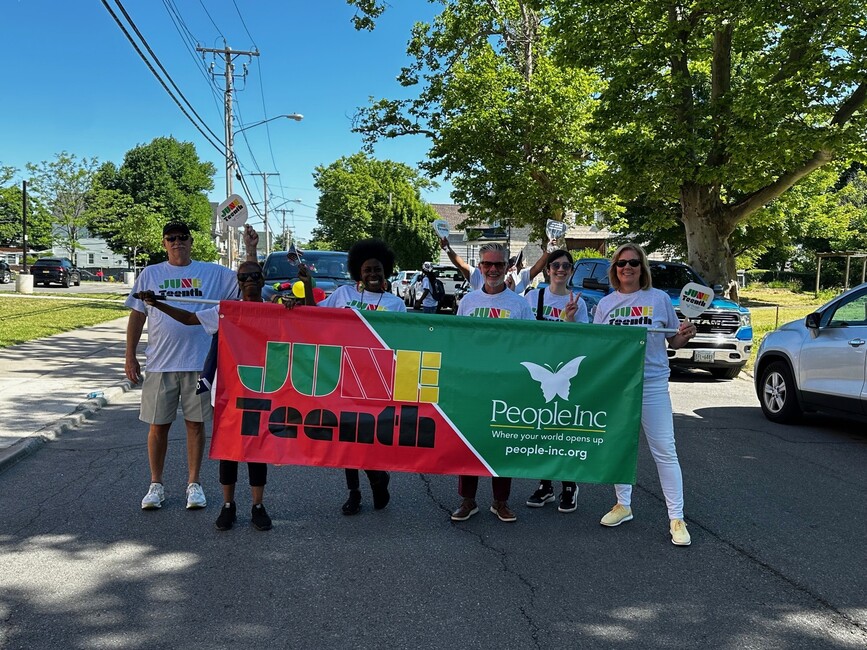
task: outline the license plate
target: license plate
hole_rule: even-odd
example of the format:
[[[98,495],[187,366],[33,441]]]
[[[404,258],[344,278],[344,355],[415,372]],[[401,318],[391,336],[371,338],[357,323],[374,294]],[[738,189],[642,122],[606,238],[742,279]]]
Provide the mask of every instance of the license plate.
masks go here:
[[[51,273],[47,270],[43,270],[42,273],[43,274],[49,274]]]
[[[714,360],[714,351],[704,351],[698,350],[694,352],[694,361],[701,363],[712,363]]]

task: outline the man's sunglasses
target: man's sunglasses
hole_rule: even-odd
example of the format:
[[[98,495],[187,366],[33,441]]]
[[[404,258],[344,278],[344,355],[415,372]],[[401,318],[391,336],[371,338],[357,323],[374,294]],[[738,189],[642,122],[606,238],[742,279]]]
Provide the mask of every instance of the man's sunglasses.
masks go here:
[[[164,240],[170,243],[174,243],[175,241],[179,241],[184,242],[190,239],[190,235],[186,234],[179,234],[175,235],[164,236]]]
[[[630,259],[628,260],[619,260],[615,262],[615,266],[619,268],[623,268],[628,265],[634,268],[640,266],[641,262],[637,259]]]
[[[255,281],[259,281],[263,278],[263,274],[260,272],[247,272],[249,273],[242,272],[238,272],[237,277],[239,282]]]
[[[505,269],[505,262],[497,262],[481,261],[479,264],[480,267],[484,269],[489,269],[494,268],[500,270]]]
[[[572,268],[572,265],[567,262],[560,263],[554,262],[549,264],[549,268],[556,270],[568,270]]]

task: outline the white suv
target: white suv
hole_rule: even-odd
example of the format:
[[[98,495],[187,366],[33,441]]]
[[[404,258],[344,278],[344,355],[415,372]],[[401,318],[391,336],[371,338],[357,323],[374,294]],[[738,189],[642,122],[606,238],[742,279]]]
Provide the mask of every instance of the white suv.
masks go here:
[[[794,422],[803,411],[826,411],[856,419],[867,419],[867,282],[846,292],[802,320],[786,324],[765,336],[759,348],[755,369],[755,387],[762,409],[767,419],[782,423]]]
[[[414,276],[419,271],[401,271],[397,273],[395,280],[392,283],[392,292],[399,297],[405,299],[406,293]]]

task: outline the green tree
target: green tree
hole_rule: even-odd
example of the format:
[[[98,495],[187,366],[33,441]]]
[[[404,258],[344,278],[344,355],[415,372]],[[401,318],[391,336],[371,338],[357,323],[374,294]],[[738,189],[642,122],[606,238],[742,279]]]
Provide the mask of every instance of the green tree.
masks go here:
[[[432,143],[426,159],[418,165],[433,178],[442,175],[454,184],[453,199],[464,207],[469,216],[465,224],[506,220],[517,226],[530,225],[541,240],[547,218],[562,220],[568,211],[591,217],[595,209],[614,210],[614,201],[588,193],[596,177],[604,173],[606,167],[591,155],[586,127],[592,115],[593,95],[601,90],[595,75],[557,65],[551,55],[554,43],[550,35],[548,3],[517,0],[486,2],[467,0],[438,0],[443,9],[432,24],[416,23],[406,51],[415,61],[401,72],[398,80],[416,96],[399,100],[382,99],[359,111],[355,118],[354,130],[363,134],[368,147],[379,139],[424,134]],[[367,21],[359,26],[367,30],[386,4],[369,0],[349,0]]]
[[[734,233],[775,199],[831,161],[864,160],[867,125],[863,109],[867,93],[867,41],[863,36],[867,10],[863,2],[806,0],[795,3],[734,0],[660,2],[645,0],[623,3],[597,0],[550,0],[556,9],[552,21],[561,62],[596,70],[605,83],[600,92],[592,130],[597,154],[611,165],[599,185],[600,191],[649,204],[677,204],[685,233],[689,262],[714,283],[734,277],[736,256],[732,244]]]
[[[431,186],[431,182],[407,165],[387,160],[377,160],[360,153],[347,157],[343,157],[326,167],[319,165],[314,172],[314,184],[321,193],[317,209],[318,228],[313,231],[314,241],[327,241],[334,250],[346,250],[359,240],[370,237],[379,237],[388,243],[395,252],[397,266],[404,268],[419,268],[423,262],[438,258],[438,237],[430,224],[438,217],[432,207],[422,201],[420,191]]]
[[[216,260],[217,253],[212,234],[212,210],[206,193],[213,188],[214,164],[200,160],[193,144],[179,141],[171,137],[160,137],[147,144],[138,146],[128,152],[119,168],[110,163],[102,166],[97,177],[99,191],[114,191],[112,195],[91,196],[90,222],[95,231],[107,240],[116,252],[127,252],[133,245],[147,253],[155,260],[165,258],[160,242],[161,229],[154,238],[154,221],[160,229],[165,223],[176,221],[186,223],[194,234],[193,257],[200,260]]]
[[[79,161],[75,155],[64,151],[56,155],[54,161],[44,161],[38,164],[27,163],[27,169],[31,177],[31,190],[51,216],[54,234],[54,241],[66,249],[70,258],[74,258],[75,251],[82,247],[77,242],[86,231],[87,219],[85,215],[86,209],[86,198],[91,186],[97,165],[96,158],[83,158]]]

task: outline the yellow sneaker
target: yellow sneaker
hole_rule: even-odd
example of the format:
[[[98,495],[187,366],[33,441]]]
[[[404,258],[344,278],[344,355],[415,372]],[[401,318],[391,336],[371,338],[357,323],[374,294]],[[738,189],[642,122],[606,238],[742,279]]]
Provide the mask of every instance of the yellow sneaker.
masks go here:
[[[672,544],[680,546],[689,546],[691,543],[691,538],[687,530],[687,527],[685,523],[682,519],[673,519],[670,523],[670,529]]]
[[[605,526],[612,527],[620,525],[620,524],[633,519],[632,511],[630,507],[617,504],[600,520],[600,524]]]

